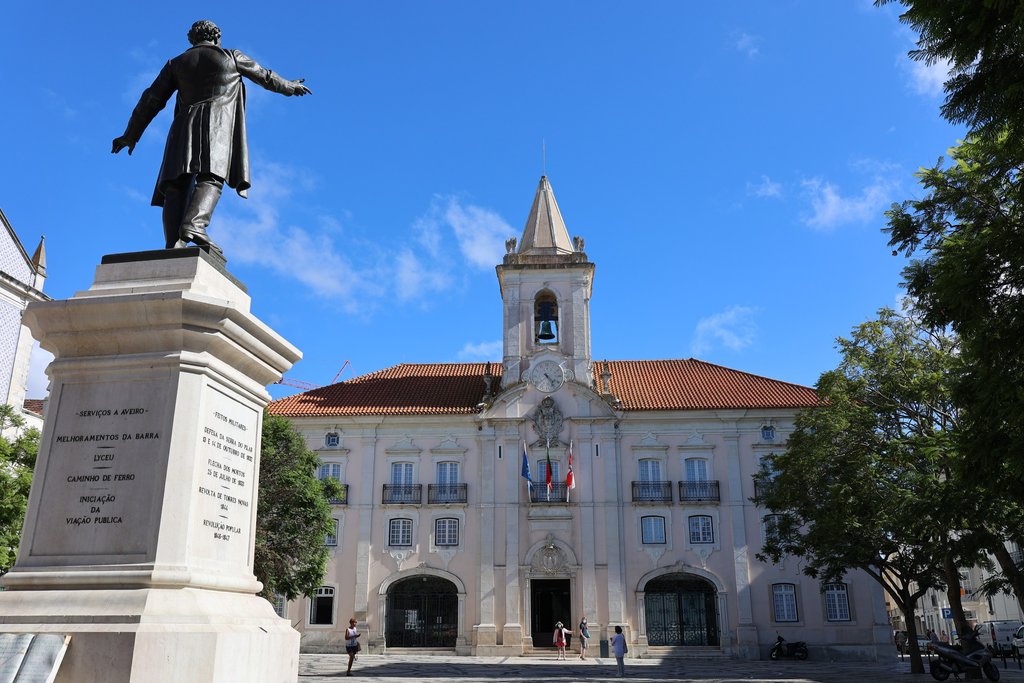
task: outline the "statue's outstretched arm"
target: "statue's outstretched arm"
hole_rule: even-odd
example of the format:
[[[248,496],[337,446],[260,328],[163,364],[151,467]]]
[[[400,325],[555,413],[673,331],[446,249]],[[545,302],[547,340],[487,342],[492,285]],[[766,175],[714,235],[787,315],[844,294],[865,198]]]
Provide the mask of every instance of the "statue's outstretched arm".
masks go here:
[[[248,79],[266,89],[288,96],[299,96],[311,94],[311,90],[303,84],[305,79],[288,80],[283,78],[272,71],[261,66],[254,60],[238,50],[230,50],[233,56],[239,72]]]

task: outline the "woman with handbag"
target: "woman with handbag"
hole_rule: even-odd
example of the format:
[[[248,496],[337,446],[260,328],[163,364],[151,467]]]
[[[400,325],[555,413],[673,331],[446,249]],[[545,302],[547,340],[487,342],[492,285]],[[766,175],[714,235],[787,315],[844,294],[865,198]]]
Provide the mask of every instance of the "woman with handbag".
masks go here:
[[[361,649],[358,639],[361,635],[356,627],[357,621],[353,617],[349,622],[349,626],[346,630],[346,650],[349,656],[346,676],[351,676],[351,669],[356,655]]]

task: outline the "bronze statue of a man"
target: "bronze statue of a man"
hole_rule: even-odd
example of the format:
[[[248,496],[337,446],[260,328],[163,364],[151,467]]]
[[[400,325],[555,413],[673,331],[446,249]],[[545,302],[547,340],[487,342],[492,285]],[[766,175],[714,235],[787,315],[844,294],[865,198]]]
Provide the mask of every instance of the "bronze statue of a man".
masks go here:
[[[221,32],[213,22],[202,20],[193,24],[187,36],[192,48],[167,62],[153,83],[142,95],[130,118],[124,134],[113,140],[112,150],[115,154],[127,146],[130,155],[147,126],[176,91],[178,96],[151,205],[163,207],[163,225],[166,248],[185,247],[189,242],[222,256],[221,250],[210,239],[206,231],[225,182],[245,198],[250,181],[245,121],[245,88],[242,75],[266,89],[288,96],[311,94],[303,79],[289,81],[262,67],[240,51],[220,47]]]

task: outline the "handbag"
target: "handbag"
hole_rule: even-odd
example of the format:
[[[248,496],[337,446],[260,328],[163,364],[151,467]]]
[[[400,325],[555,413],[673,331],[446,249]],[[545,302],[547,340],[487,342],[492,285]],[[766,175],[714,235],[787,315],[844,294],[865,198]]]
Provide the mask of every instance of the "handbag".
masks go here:
[[[357,653],[361,651],[361,645],[357,640],[356,647],[356,651]]]

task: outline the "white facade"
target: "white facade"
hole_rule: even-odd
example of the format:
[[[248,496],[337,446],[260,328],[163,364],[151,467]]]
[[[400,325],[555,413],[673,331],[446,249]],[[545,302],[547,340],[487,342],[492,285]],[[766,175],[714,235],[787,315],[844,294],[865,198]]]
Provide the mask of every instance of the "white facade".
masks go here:
[[[765,535],[764,511],[749,502],[761,458],[784,447],[798,408],[813,403],[813,391],[692,360],[598,361],[591,358],[589,306],[595,270],[578,237],[570,241],[548,181],[542,178],[521,243],[510,240],[504,263],[498,266],[504,316],[504,351],[502,363],[403,365],[273,403],[270,410],[289,417],[322,458],[322,476],[335,476],[348,487],[345,499],[334,506],[338,534],[328,539],[333,556],[320,595],[285,606],[306,651],[343,652],[343,630],[350,616],[360,621],[370,653],[413,647],[482,655],[519,655],[550,646],[556,620],[575,632],[582,615],[588,617],[595,655],[617,625],[623,626],[631,656],[680,648],[741,658],[763,658],[777,636],[808,642],[813,657],[889,657],[891,635],[880,586],[859,571],[828,587],[804,575],[795,559],[775,566],[756,560]],[[565,490],[571,452],[575,489]],[[523,474],[524,454],[534,484],[532,492]],[[553,487],[549,495],[545,481],[550,457]]]
[[[27,253],[4,214],[0,210],[0,401],[20,409],[29,426],[42,427],[41,415],[25,409],[26,391],[33,340],[30,332],[22,323],[22,315],[29,302],[48,300],[42,291],[46,275],[44,243],[42,239],[31,258]]]

